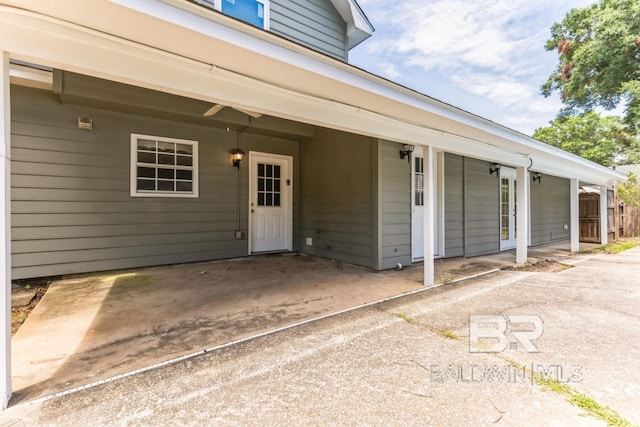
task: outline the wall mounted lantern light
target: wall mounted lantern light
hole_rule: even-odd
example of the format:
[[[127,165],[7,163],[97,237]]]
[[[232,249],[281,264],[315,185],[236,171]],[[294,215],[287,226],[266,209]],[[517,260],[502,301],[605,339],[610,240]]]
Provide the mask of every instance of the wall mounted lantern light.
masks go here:
[[[497,163],[492,163],[492,165],[490,167],[490,174],[492,174],[496,173],[497,176],[500,170],[502,165],[501,165]]]
[[[405,157],[409,157],[408,161],[411,162],[411,155],[414,150],[415,146],[413,145],[407,144],[403,144],[403,148],[399,151],[400,157],[400,159],[404,159]]]
[[[534,172],[532,176],[532,178],[533,182],[538,181],[539,185],[541,183],[542,173],[536,172]]]
[[[243,150],[237,149],[231,153],[231,159],[234,167],[238,168],[238,170],[240,166],[240,162],[243,160],[244,154]]]

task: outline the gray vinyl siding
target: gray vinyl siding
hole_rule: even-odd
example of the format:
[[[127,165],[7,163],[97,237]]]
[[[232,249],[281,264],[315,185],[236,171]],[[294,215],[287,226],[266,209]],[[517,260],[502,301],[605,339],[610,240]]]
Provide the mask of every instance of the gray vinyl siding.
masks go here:
[[[346,24],[332,4],[330,0],[272,0],[270,4],[270,31],[321,52],[345,61],[347,60],[347,49]]]
[[[411,197],[410,166],[407,161],[399,158],[400,144],[388,141],[380,140],[378,147],[379,197],[380,237],[379,269],[386,269],[395,268],[398,263],[405,265],[411,264]]]
[[[463,157],[445,152],[444,184],[445,216],[445,257],[464,256],[464,200]]]
[[[374,139],[362,136],[323,128],[318,128],[314,137],[305,139],[300,144],[300,232],[298,236],[298,245],[302,252],[374,268],[374,251],[375,241],[374,234],[375,220],[373,166]],[[311,247],[305,244],[308,237],[313,239]]]
[[[496,174],[489,174],[489,162],[470,158],[464,158],[464,173],[465,239],[465,256],[469,257],[496,253],[500,252],[499,241],[499,182]]]
[[[534,182],[530,181],[531,245],[538,245],[562,240],[566,240],[570,238],[570,180],[548,175],[543,175],[540,182]],[[563,229],[566,224],[568,229]]]
[[[237,170],[230,165],[229,153],[236,145],[235,133],[208,127],[149,117],[60,103],[57,97],[49,92],[12,85],[12,273],[14,279],[236,257],[247,255],[248,187],[248,169],[241,166],[240,224],[244,239],[235,241]],[[138,133],[199,141],[200,198],[130,198],[130,133]],[[240,147],[246,152],[257,150],[294,156],[295,166],[299,143],[289,140],[243,133]],[[77,130],[77,117],[93,118],[94,131]],[[297,208],[294,203],[294,230]]]

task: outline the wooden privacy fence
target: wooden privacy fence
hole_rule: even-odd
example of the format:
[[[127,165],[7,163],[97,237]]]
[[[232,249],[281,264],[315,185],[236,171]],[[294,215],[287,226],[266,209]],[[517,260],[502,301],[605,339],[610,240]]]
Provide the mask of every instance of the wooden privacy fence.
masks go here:
[[[640,236],[640,211],[634,207],[626,205],[618,196],[618,192],[616,187],[608,188],[607,195],[607,218],[608,240],[611,241],[616,240],[622,237],[635,237]],[[580,234],[580,242],[600,243],[600,221],[599,217],[600,207],[599,199],[601,194],[593,192],[580,193],[579,206],[579,218]]]

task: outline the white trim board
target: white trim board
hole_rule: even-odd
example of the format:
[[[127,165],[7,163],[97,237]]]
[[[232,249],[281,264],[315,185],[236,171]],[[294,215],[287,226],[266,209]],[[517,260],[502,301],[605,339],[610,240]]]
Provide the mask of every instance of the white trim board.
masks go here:
[[[94,22],[97,8],[105,18],[102,27],[113,26],[106,37],[112,41],[119,39],[131,47],[136,44],[133,40],[145,40],[144,49],[163,51],[165,58],[159,63],[170,62],[167,57],[173,54],[199,63],[215,73],[234,70],[233,74],[250,78],[255,83],[264,82],[276,89],[307,96],[318,101],[327,100],[338,105],[350,106],[360,113],[367,113],[411,127],[427,129],[446,138],[454,138],[456,143],[449,144],[448,151],[485,159],[491,157],[507,165],[518,166],[522,161],[509,159],[530,154],[537,171],[567,178],[575,176],[587,181],[603,184],[612,179],[622,179],[622,175],[537,141],[511,130],[340,62],[275,37],[267,32],[245,25],[230,27],[232,19],[211,11],[208,17],[195,15],[158,1],[120,0],[107,4],[87,0],[80,5],[69,0],[62,0],[54,5],[31,1],[29,6],[45,15],[7,7],[0,7],[0,21],[6,22],[2,31],[9,34],[0,41],[12,44],[18,39],[26,44],[16,32],[16,20],[28,39],[39,33],[44,42],[52,36],[64,36],[58,31],[44,31],[43,26],[50,30],[56,19],[46,15],[65,16],[64,33],[74,27],[82,34],[63,37],[67,40],[89,42],[87,26]],[[296,107],[283,112],[273,108],[273,102],[263,106],[248,99],[240,107],[276,116],[397,141],[392,135],[361,131],[340,126],[340,110],[327,120],[309,121],[296,114]],[[109,73],[108,69],[90,64],[71,70],[121,81],[127,77]],[[490,147],[503,152],[496,155],[466,152],[466,146],[455,152],[461,140],[466,140],[472,145]],[[128,80],[144,87],[150,84],[161,90],[182,92],[167,81],[157,85],[144,78]],[[132,18],[133,13],[141,22],[140,28],[123,27],[119,22]],[[200,99],[205,88],[180,94]],[[167,34],[163,39],[148,39],[149,32]],[[51,57],[52,61],[73,67],[69,60]],[[62,46],[52,51],[65,53],[72,48]],[[24,25],[26,20],[39,21],[35,28],[30,24]],[[227,106],[235,101],[233,96],[226,99]],[[82,54],[96,59],[96,52]],[[22,52],[20,48],[6,48],[13,52]],[[425,144],[414,140],[413,144]]]

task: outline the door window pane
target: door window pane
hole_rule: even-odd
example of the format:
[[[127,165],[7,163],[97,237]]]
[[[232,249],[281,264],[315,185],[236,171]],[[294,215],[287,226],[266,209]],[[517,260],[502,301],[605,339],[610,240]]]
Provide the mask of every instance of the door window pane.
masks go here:
[[[414,200],[415,206],[424,206],[424,158],[415,156],[414,159],[414,170],[415,174],[414,191]]]
[[[258,163],[257,202],[258,206],[262,206],[279,207],[281,200],[281,177],[281,168],[279,165],[275,165],[263,163]]]

